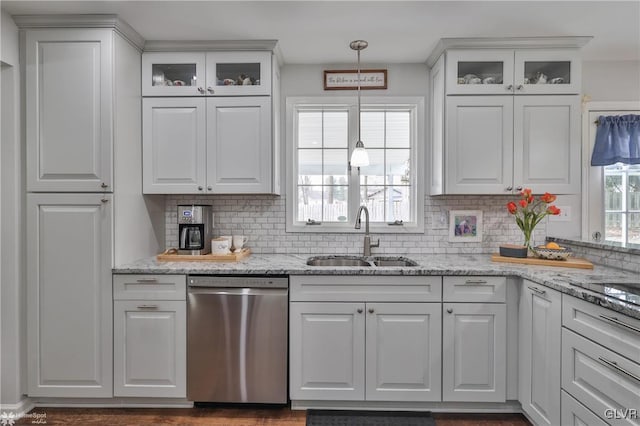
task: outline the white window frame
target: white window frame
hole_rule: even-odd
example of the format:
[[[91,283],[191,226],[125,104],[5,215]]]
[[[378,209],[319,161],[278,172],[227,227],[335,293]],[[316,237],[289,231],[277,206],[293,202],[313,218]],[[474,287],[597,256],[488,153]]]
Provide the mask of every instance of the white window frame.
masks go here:
[[[295,216],[297,203],[297,153],[296,130],[297,111],[307,107],[340,107],[349,109],[349,137],[348,156],[355,147],[357,135],[357,122],[351,118],[357,115],[357,96],[321,96],[319,97],[287,97],[286,104],[286,232],[331,233],[363,233],[362,229],[358,230],[354,228],[358,205],[350,201],[358,198],[359,178],[357,167],[352,169],[349,174],[349,221],[344,223],[322,223],[318,225],[310,225],[297,221]],[[424,97],[401,96],[397,97],[363,96],[361,102],[363,111],[369,107],[378,108],[404,106],[411,110],[413,124],[411,142],[412,153],[410,166],[411,174],[411,192],[414,222],[405,222],[402,226],[392,226],[387,223],[370,222],[371,233],[424,233],[424,208],[425,168],[427,163],[425,157],[425,141],[424,124],[425,120]]]
[[[599,115],[620,115],[636,113],[640,110],[640,101],[624,101],[612,102],[586,102],[583,107],[582,124],[583,169],[582,190],[582,241],[597,242],[605,244],[612,244],[605,242],[604,217],[604,167],[594,167],[590,165],[596,130],[595,117]],[[597,232],[601,233],[601,237],[599,241],[594,240],[593,235]]]

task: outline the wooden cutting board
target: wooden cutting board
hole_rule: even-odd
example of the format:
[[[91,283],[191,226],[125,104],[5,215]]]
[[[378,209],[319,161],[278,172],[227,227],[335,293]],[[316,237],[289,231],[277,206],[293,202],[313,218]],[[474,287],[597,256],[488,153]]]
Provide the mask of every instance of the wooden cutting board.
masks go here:
[[[588,260],[581,258],[570,257],[565,260],[552,260],[533,257],[521,258],[507,257],[501,256],[497,254],[492,254],[491,261],[496,262],[513,263],[535,265],[573,268],[586,269],[593,269],[594,265]]]
[[[240,252],[221,255],[222,254],[192,255],[179,255],[175,249],[170,249],[156,256],[158,261],[190,262],[195,261],[224,262],[237,262],[247,257],[251,254],[251,250],[248,248],[243,248]]]

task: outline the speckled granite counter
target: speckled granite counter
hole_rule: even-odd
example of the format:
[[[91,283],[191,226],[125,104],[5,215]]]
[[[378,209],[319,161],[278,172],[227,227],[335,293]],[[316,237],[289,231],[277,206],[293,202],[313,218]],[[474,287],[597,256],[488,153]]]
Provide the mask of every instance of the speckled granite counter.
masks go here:
[[[322,267],[306,265],[307,256],[278,254],[254,254],[238,263],[184,262],[159,262],[154,258],[148,258],[114,268],[112,273],[133,274],[220,274],[265,275],[299,275],[303,274],[324,275],[477,275],[518,276],[630,316],[640,319],[640,306],[628,303],[572,285],[583,283],[640,283],[638,274],[598,265],[592,270],[573,269],[560,267],[551,267],[531,266],[492,262],[488,254],[474,255],[409,256],[419,264],[415,267]]]

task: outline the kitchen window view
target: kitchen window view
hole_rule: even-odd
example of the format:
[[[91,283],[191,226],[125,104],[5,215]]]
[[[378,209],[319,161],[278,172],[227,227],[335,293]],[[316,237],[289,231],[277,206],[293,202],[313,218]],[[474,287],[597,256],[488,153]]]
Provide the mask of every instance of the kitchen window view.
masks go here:
[[[415,125],[413,109],[404,105],[364,105],[361,114],[361,136],[369,155],[370,165],[360,168],[359,175],[356,169],[349,173],[348,163],[351,147],[348,141],[355,141],[357,132],[356,111],[346,107],[302,107],[297,109],[296,118],[297,199],[295,217],[299,223],[311,221],[328,224],[352,223],[352,214],[361,205],[366,205],[369,210],[371,223],[379,223],[400,221],[407,223],[414,221],[413,208],[415,204],[414,179],[411,174],[411,164],[415,134],[412,130]]]
[[[626,245],[640,245],[640,165],[627,165],[618,163],[604,168],[605,180],[605,240]]]

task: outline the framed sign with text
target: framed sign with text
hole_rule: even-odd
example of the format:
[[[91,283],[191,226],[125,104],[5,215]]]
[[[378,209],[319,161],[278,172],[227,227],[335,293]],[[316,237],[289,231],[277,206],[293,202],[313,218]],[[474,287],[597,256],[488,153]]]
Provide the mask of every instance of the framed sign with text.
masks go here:
[[[324,70],[324,90],[356,90],[358,87],[357,74],[357,70]],[[387,89],[387,69],[370,69],[360,71],[360,90]]]

